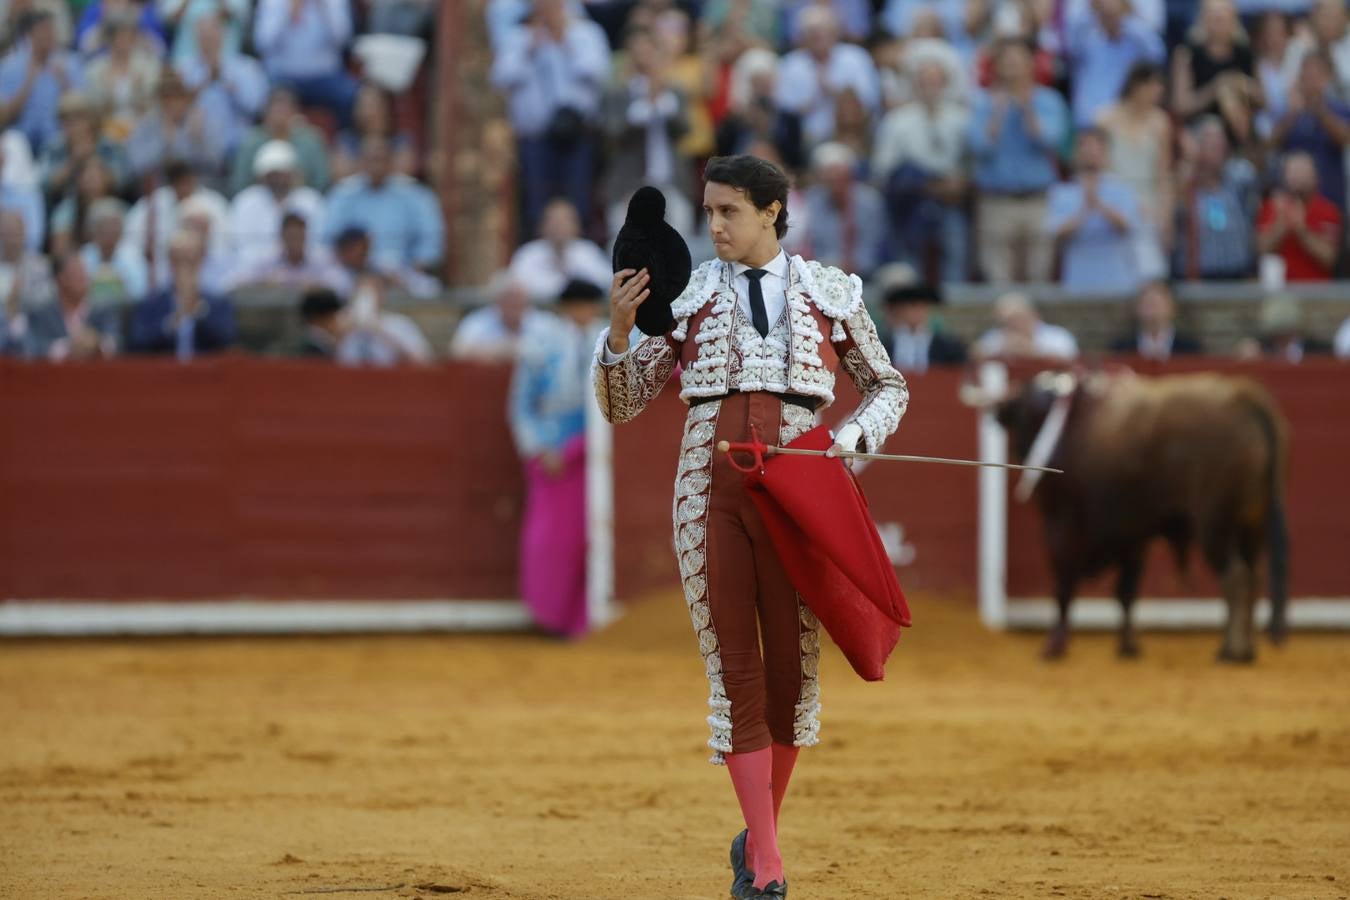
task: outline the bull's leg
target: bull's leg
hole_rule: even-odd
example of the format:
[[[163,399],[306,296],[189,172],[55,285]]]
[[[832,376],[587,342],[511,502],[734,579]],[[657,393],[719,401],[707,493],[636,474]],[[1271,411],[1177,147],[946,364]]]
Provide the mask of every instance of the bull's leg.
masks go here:
[[[1058,618],[1046,641],[1042,653],[1043,658],[1049,660],[1061,658],[1066,654],[1069,632],[1069,611],[1076,585],[1077,578],[1067,566],[1055,565],[1056,599],[1058,606]]]
[[[1128,550],[1121,558],[1116,594],[1121,606],[1122,617],[1118,637],[1118,655],[1122,658],[1136,658],[1140,653],[1132,618],[1132,609],[1137,596],[1143,565],[1143,547]]]
[[[1222,574],[1222,586],[1227,606],[1228,616],[1224,640],[1218,655],[1218,661],[1234,663],[1251,663],[1255,657],[1255,650],[1252,638],[1252,619],[1254,612],[1255,588],[1255,569],[1234,552],[1229,558]]]

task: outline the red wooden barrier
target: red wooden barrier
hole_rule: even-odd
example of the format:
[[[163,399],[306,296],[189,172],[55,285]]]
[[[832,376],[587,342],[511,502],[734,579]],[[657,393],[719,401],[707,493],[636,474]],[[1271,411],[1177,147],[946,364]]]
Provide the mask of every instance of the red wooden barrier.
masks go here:
[[[234,358],[183,366],[152,360],[70,366],[0,364],[0,598],[177,599],[248,596],[264,598],[514,598],[521,485],[518,464],[504,420],[506,371],[459,365],[392,371],[346,370],[313,363]],[[1350,589],[1350,563],[1339,544],[1350,520],[1350,422],[1344,413],[1350,390],[1350,365],[1243,366],[1269,386],[1292,422],[1294,471],[1289,490],[1296,596],[1344,596]],[[976,475],[969,469],[899,463],[873,465],[860,475],[878,522],[900,526],[909,558],[900,570],[906,589],[971,595],[976,581]],[[677,584],[670,534],[671,489],[683,407],[669,387],[645,414],[614,432],[617,589],[621,599]],[[888,450],[970,458],[976,451],[974,414],[956,401],[959,372],[936,372],[913,378],[911,410]],[[1038,523],[1031,508],[1014,506],[1010,524],[1009,593],[1023,596],[1047,593]],[[1207,579],[1179,585],[1167,566],[1155,566],[1148,589],[1154,595],[1215,595]],[[829,419],[841,417],[856,400],[843,384]]]

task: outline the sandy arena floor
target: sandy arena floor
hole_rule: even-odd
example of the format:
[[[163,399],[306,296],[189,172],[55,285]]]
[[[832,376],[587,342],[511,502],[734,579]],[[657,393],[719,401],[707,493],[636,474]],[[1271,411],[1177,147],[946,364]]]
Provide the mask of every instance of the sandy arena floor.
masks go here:
[[[0,897],[13,898],[437,897],[543,900],[714,899],[727,896],[726,843],[740,827],[725,771],[705,764],[705,686],[682,601],[673,596],[641,604],[610,631],[572,647],[523,636],[5,642],[0,652]],[[1060,666],[1036,662],[1037,637],[988,634],[965,608],[921,601],[884,685],[864,685],[831,648],[824,669],[824,744],[805,753],[784,813],[783,842],[794,898],[1350,898],[1350,636],[1301,636],[1246,670],[1215,666],[1216,635],[1145,635],[1143,660],[1118,663],[1106,636],[1080,637]]]

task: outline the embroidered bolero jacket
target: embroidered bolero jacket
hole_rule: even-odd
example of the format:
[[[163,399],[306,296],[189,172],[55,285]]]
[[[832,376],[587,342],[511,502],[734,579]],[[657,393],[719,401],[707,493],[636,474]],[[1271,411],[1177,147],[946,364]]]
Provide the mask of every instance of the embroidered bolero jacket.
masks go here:
[[[785,315],[787,328],[772,329],[759,348],[771,356],[749,365],[738,333],[739,314],[731,264],[714,259],[696,268],[685,291],[671,304],[676,326],[665,336],[644,338],[611,364],[603,362],[605,333],[597,344],[593,376],[598,403],[605,418],[612,423],[630,422],[661,391],[678,362],[682,366],[680,396],[687,403],[703,397],[720,397],[732,391],[768,391],[820,398],[822,408],[834,402],[835,369],[841,365],[864,399],[844,424],[857,423],[862,431],[861,449],[875,453],[896,428],[906,408],[909,394],[905,379],[892,365],[862,300],[862,281],[835,268],[794,256],[790,258]]]

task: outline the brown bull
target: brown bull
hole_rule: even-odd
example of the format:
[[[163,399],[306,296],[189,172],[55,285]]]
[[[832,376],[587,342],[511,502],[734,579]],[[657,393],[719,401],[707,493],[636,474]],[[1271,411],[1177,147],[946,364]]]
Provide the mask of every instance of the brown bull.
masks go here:
[[[1043,651],[1048,658],[1063,655],[1067,644],[1070,605],[1079,581],[1113,567],[1118,571],[1116,593],[1122,608],[1118,653],[1127,657],[1139,653],[1130,613],[1137,594],[1147,544],[1157,536],[1169,542],[1182,568],[1193,544],[1221,581],[1229,615],[1219,660],[1246,663],[1254,659],[1253,618],[1261,557],[1267,556],[1272,612],[1268,634],[1275,643],[1284,639],[1288,548],[1284,499],[1287,459],[1287,427],[1268,392],[1250,379],[1201,374],[1146,378],[1131,375],[1093,376],[1083,383],[1066,374],[1042,373],[997,406],[996,417],[1008,432],[1015,453],[1025,460],[1057,400],[1066,413],[1058,440],[1042,439],[1040,453],[1065,474],[1045,476],[1033,491],[1044,518],[1059,617]]]

